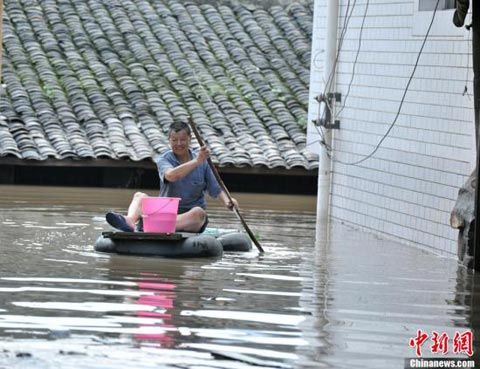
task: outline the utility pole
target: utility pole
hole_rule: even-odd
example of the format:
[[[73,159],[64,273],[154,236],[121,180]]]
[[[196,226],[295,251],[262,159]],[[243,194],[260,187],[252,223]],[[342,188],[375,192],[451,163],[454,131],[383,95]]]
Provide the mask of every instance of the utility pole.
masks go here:
[[[335,72],[337,53],[337,40],[338,26],[339,0],[327,0],[327,20],[325,40],[325,53],[323,79],[325,84],[324,88],[325,94],[335,91],[335,85],[336,79]],[[329,211],[331,179],[331,160],[328,154],[326,147],[321,146],[319,154],[318,183],[317,208],[317,220],[316,231],[317,235],[322,232],[324,226],[328,223],[329,217]],[[326,145],[331,146],[331,134],[330,129],[325,129],[324,138]]]

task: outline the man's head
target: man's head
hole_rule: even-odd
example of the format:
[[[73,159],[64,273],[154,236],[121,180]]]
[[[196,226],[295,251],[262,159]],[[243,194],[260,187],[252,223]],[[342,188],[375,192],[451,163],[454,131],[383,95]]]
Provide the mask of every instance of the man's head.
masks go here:
[[[184,130],[185,130],[188,135],[190,136],[191,132],[189,125],[185,122],[180,120],[176,120],[170,125],[169,130],[169,139],[170,137],[172,132],[178,132]]]
[[[190,145],[191,137],[191,132],[190,128],[186,122],[182,121],[175,121],[170,125],[169,132],[169,140],[171,148],[175,155],[179,156],[183,156],[188,154],[188,150]]]

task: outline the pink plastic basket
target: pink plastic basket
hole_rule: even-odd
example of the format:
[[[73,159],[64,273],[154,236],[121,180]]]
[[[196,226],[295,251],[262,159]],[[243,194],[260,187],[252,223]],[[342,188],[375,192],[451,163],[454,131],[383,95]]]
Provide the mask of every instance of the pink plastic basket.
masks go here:
[[[167,233],[173,233],[175,232],[178,209],[180,198],[162,197],[146,197],[142,199],[142,206],[143,224],[144,232]]]

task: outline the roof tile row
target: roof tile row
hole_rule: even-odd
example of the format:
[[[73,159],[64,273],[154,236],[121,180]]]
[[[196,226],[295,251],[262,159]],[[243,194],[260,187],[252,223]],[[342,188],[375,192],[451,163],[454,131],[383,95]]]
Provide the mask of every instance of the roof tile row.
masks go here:
[[[305,150],[306,140],[304,129],[307,113],[312,14],[311,3],[294,2],[286,7],[276,6],[266,9],[254,6],[211,4],[194,1],[155,0],[21,0],[16,2],[6,2],[4,17],[4,55],[3,76],[6,87],[6,97],[0,101],[0,156],[15,156],[23,159],[106,158],[139,160],[148,159],[168,148],[168,128],[173,119],[192,116],[210,146],[213,160],[221,165],[313,168],[317,167],[317,157]]]

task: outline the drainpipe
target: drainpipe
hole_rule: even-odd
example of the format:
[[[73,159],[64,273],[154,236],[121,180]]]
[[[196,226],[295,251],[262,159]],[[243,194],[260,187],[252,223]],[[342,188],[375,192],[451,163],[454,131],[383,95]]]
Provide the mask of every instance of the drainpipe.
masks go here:
[[[325,44],[325,53],[323,79],[324,83],[329,85],[324,86],[325,94],[335,91],[336,80],[335,71],[335,64],[337,48],[338,16],[338,0],[327,0],[327,20]],[[322,229],[329,220],[329,208],[331,180],[331,160],[328,156],[324,145],[321,145],[319,156],[318,181],[317,208],[317,235],[322,234]],[[325,142],[330,148],[332,141],[331,130],[324,128],[325,136]],[[323,107],[325,110],[325,103]]]

